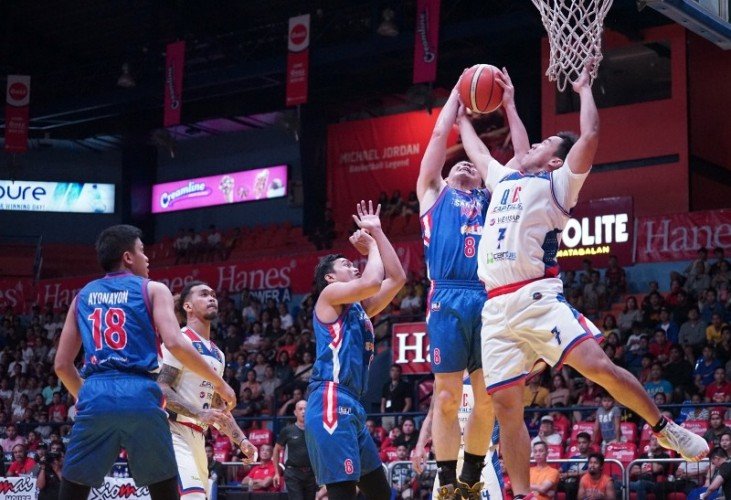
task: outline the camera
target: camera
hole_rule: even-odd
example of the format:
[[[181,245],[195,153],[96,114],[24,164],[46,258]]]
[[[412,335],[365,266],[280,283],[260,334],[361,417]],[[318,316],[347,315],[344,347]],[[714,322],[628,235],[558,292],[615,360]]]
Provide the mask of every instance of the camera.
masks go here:
[[[59,460],[61,458],[61,454],[57,452],[48,452],[45,458],[47,461],[52,462],[55,460]]]

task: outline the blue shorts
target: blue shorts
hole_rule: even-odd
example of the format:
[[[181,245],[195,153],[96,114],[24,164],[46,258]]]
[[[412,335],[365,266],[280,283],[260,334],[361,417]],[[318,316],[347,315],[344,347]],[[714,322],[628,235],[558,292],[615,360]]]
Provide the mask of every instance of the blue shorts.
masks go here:
[[[162,392],[155,380],[141,375],[115,372],[94,374],[88,378],[80,389],[75,423],[72,429],[62,471],[63,477],[73,482],[94,487],[101,486],[105,477],[110,471],[122,448],[126,448],[130,472],[138,486],[145,486],[177,476],[177,468],[167,416],[162,407]]]
[[[308,453],[318,484],[323,485],[346,481],[358,481],[360,477],[380,467],[382,463],[376,446],[365,426],[366,412],[358,399],[332,382],[312,384],[305,415],[305,436]]]
[[[433,281],[427,301],[427,328],[430,345],[431,368],[434,373],[462,372],[465,368],[471,373],[482,367],[481,356],[481,314],[488,295],[480,282],[462,281],[448,281]]]

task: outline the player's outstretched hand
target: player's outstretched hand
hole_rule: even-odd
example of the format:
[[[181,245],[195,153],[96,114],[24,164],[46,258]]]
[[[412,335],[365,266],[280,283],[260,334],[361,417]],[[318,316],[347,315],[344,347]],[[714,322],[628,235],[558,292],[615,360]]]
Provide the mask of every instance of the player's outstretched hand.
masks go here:
[[[248,439],[244,439],[240,444],[240,449],[244,455],[243,464],[250,464],[255,463],[258,459],[258,453],[257,449]]]
[[[381,229],[381,222],[379,217],[381,206],[379,203],[374,211],[372,200],[369,200],[368,204],[363,200],[356,205],[357,215],[353,214],[353,218],[358,227],[370,233],[377,230]]]
[[[208,425],[223,425],[225,422],[224,412],[219,409],[215,409],[214,408],[202,410],[198,415],[198,419],[202,422]]]
[[[588,60],[584,66],[580,75],[577,80],[572,82],[572,87],[575,92],[580,92],[583,88],[588,87],[590,88],[591,80],[591,74],[594,70],[595,67],[599,62],[598,58],[594,57]]]
[[[416,446],[412,453],[411,460],[412,466],[414,470],[417,474],[421,474],[423,472],[426,459],[427,458],[425,448],[420,446]]]
[[[503,89],[503,93],[502,106],[506,107],[514,104],[514,94],[515,90],[508,72],[506,67],[503,67],[501,72],[496,73],[496,80],[499,86]]]
[[[373,245],[375,245],[375,241],[368,233],[361,229],[354,232],[349,238],[350,243],[352,244],[361,255],[366,256],[368,255]]]
[[[226,404],[226,408],[230,410],[236,406],[236,396],[233,390],[226,382],[221,379],[222,385],[220,383],[213,387],[220,397]]]

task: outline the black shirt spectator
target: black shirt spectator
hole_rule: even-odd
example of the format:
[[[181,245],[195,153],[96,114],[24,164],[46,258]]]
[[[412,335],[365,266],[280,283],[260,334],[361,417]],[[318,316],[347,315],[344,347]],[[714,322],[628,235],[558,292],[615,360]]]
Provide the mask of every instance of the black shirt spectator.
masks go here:
[[[401,379],[401,375],[402,371],[400,365],[392,364],[390,371],[390,381],[385,383],[382,390],[381,409],[381,413],[399,413],[412,411],[412,399],[413,389],[411,385]]]

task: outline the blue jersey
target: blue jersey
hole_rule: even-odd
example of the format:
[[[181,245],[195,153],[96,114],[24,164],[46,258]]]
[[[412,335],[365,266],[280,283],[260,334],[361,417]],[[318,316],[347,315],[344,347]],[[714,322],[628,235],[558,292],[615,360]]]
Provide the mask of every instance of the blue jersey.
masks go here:
[[[489,201],[488,192],[483,189],[476,189],[469,192],[461,191],[446,185],[434,204],[421,218],[422,233],[429,280],[478,281],[477,268],[477,249],[482,233]]]
[[[147,289],[148,280],[126,272],[110,274],[87,284],[76,297],[76,318],[84,349],[84,366],[80,374],[85,378],[95,373],[114,371],[145,374],[156,371],[159,367],[158,358],[160,347],[157,334],[153,324]]]
[[[360,302],[344,306],[340,315],[333,323],[322,323],[314,313],[314,329],[317,349],[315,362],[313,366],[310,382],[333,382],[358,397],[365,393],[367,387],[368,369],[374,355],[374,346],[375,338],[372,324]]]

